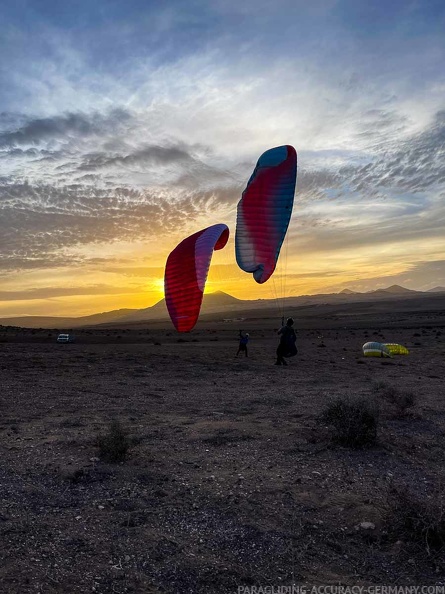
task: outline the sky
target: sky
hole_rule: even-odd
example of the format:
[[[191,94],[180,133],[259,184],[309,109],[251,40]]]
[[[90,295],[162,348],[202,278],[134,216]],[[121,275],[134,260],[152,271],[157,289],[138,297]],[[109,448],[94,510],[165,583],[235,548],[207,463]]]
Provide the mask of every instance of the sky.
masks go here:
[[[347,288],[365,292],[397,283],[417,291],[445,285],[445,5],[442,0],[274,0],[164,0],[88,1],[6,0],[0,4],[0,317],[23,315],[84,315],[116,309],[149,307],[162,298],[164,266],[169,253],[187,235],[216,223],[228,224],[232,236],[226,248],[214,253],[206,290],[222,290],[242,299],[335,292]],[[292,144],[298,152],[298,170],[294,209],[285,245],[274,277],[262,286],[237,268],[234,252],[236,206],[260,155],[269,147]]]

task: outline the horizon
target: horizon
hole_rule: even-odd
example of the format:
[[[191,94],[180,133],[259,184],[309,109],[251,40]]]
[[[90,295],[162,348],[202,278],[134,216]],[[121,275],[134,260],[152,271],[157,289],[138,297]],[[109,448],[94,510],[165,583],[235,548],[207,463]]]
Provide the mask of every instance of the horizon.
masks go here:
[[[284,300],[291,299],[309,297],[319,297],[325,295],[338,295],[348,293],[359,295],[371,295],[377,292],[389,292],[390,289],[401,289],[401,293],[410,292],[417,292],[423,294],[435,295],[434,290],[440,289],[437,293],[443,291],[445,294],[445,287],[436,286],[426,291],[411,289],[398,285],[393,285],[386,287],[382,287],[368,291],[363,292],[353,291],[347,288],[343,289],[339,292],[327,293],[321,293],[297,295],[289,295],[278,300],[282,304]],[[0,316],[0,321],[3,320],[32,317],[67,318],[72,318],[74,319],[105,314],[120,311],[142,311],[156,306],[165,301],[164,297],[147,308],[120,308],[113,310],[98,311],[82,316],[66,315],[62,316],[25,314],[17,315]],[[277,302],[275,297],[268,298],[242,299],[236,297],[228,292],[219,289],[213,292],[206,292],[204,296],[207,297],[220,294],[229,297],[242,301],[250,301],[254,302],[259,301],[264,301]]]
[[[243,301],[335,293],[347,289],[361,293],[395,285],[422,291],[445,285],[445,71],[445,6],[432,0],[421,3],[340,0],[332,2],[281,0],[273,6],[261,1],[241,3],[198,0],[188,5],[171,0],[161,4],[131,0],[124,5],[80,2],[73,8],[48,0],[25,0],[19,5],[8,1],[0,6],[3,28],[0,76],[0,188],[1,318],[31,316],[82,317],[102,311],[149,308],[163,298],[163,273],[167,256],[185,236],[216,223],[227,223],[231,234],[227,247],[213,254],[205,295],[221,290]],[[298,173],[293,214],[276,273],[262,286],[236,266],[234,250],[236,206],[260,155],[272,146],[292,144],[298,153]]]

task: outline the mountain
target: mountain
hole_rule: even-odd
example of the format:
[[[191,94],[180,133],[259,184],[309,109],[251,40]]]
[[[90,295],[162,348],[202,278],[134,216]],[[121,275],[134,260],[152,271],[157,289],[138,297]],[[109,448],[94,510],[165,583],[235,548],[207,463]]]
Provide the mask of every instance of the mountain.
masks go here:
[[[216,292],[204,295],[201,310],[201,315],[206,314],[221,312],[238,308],[244,304],[250,307],[252,302],[238,299],[222,291],[216,291]],[[135,310],[128,315],[119,319],[118,322],[130,322],[151,320],[155,319],[168,318],[168,312],[164,298],[152,306],[139,310]]]
[[[379,289],[375,291],[370,291],[368,294],[384,292],[387,293],[400,295],[398,294],[408,294],[421,293],[418,291],[416,291],[409,289],[403,287],[398,285],[393,285],[391,286],[383,289]]]
[[[0,325],[9,326],[13,326],[29,328],[42,328],[66,330],[78,327],[85,326],[116,322],[121,319],[127,316],[132,312],[138,312],[141,310],[135,309],[119,309],[87,316],[77,317],[36,316],[25,316],[0,319]]]
[[[383,290],[389,293],[399,294],[414,293],[419,293],[419,291],[408,289],[404,287],[397,285],[393,285]]]
[[[61,331],[81,327],[105,325],[110,325],[155,321],[167,321],[169,317],[164,298],[152,306],[144,309],[122,309],[81,317],[52,317],[29,316],[0,319],[0,325],[7,326],[15,326],[27,328],[40,328],[57,329]],[[393,285],[387,288],[360,294],[347,288],[339,293],[311,295],[288,297],[280,301],[280,305],[288,311],[291,308],[316,308],[328,305],[348,306],[353,303],[379,302],[433,298],[437,292],[437,298],[441,297],[440,293],[445,292],[445,288],[437,287],[427,292],[413,291],[397,285]],[[276,299],[241,300],[221,291],[204,295],[201,311],[201,316],[221,314],[221,317],[233,317],[246,314],[260,317],[277,311]]]

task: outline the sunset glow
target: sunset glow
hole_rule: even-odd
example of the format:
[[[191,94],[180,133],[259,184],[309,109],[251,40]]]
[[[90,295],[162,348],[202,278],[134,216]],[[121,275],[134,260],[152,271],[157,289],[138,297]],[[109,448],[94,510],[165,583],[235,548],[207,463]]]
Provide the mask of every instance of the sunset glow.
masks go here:
[[[397,283],[412,289],[426,290],[445,283],[445,93],[444,9],[402,3],[328,2],[305,3],[283,0],[278,11],[269,3],[203,2],[184,4],[131,3],[92,7],[88,26],[75,14],[52,12],[43,6],[24,13],[11,5],[0,8],[3,24],[0,111],[0,225],[1,259],[0,316],[43,315],[85,315],[116,309],[149,307],[163,298],[164,268],[168,254],[186,236],[212,224],[225,223],[232,233],[227,247],[213,257],[206,292],[224,291],[242,299],[270,298],[277,289],[283,296],[336,292],[348,287],[362,292]],[[234,243],[237,204],[260,154],[270,147],[291,143],[298,152],[298,173],[293,216],[274,280],[260,286],[235,266]]]

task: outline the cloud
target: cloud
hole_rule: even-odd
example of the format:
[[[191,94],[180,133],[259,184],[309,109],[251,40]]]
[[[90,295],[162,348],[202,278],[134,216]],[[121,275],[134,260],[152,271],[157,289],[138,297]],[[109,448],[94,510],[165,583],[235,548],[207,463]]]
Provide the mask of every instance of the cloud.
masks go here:
[[[296,190],[296,207],[302,202],[306,202],[329,197],[332,192],[341,188],[343,181],[342,177],[338,172],[330,170],[326,168],[314,169],[306,169],[304,166],[298,169],[298,176]]]
[[[416,290],[427,291],[438,286],[445,286],[445,260],[437,260],[432,262],[418,261],[413,263],[407,264],[405,270],[397,274],[374,276],[356,281],[349,281],[330,287],[329,290],[340,290],[344,288],[348,288],[359,291],[369,291],[387,287],[396,284]]]
[[[87,295],[115,295],[137,293],[141,293],[141,287],[132,287],[118,288],[106,285],[89,285],[91,286],[73,287],[40,287],[35,289],[10,291],[0,291],[0,301],[17,301],[32,300],[49,299],[59,297]]]
[[[423,131],[397,143],[387,143],[383,148],[379,146],[382,155],[377,154],[377,158],[364,166],[357,168],[345,167],[340,172],[342,176],[350,178],[349,184],[352,191],[378,193],[385,189],[393,193],[398,190],[412,194],[424,191],[439,185],[443,188],[445,187],[445,110],[441,110],[435,114],[431,124]]]
[[[147,280],[163,278],[164,274],[164,267],[152,267],[147,264],[146,266],[134,266],[133,263],[126,263],[121,260],[117,261],[119,265],[110,265],[110,260],[103,260],[104,265],[102,269],[104,273],[113,273],[118,274],[124,277],[133,278],[143,278]],[[91,259],[88,263],[91,264]]]
[[[289,246],[300,256],[326,257],[370,248],[385,245],[388,261],[395,246],[408,260],[431,241],[443,246],[445,181],[444,137],[445,133],[444,70],[445,46],[440,25],[443,9],[400,4],[363,10],[347,1],[282,1],[278,3],[221,1],[153,5],[109,6],[105,15],[101,0],[92,7],[88,28],[80,11],[18,10],[1,6],[0,15],[5,24],[0,50],[8,66],[0,69],[0,164],[0,240],[3,272],[70,266],[79,269],[90,264],[99,251],[89,247],[145,240],[155,256],[164,237],[172,244],[194,227],[221,221],[233,225],[236,204],[260,154],[272,146],[294,143],[299,155],[297,191]]]
[[[176,147],[149,146],[130,154],[122,156],[109,157],[103,154],[94,154],[85,156],[85,161],[77,168],[81,171],[86,171],[100,169],[115,166],[126,166],[143,165],[148,163],[164,165],[174,163],[187,163],[193,160],[186,151]]]
[[[177,142],[168,146],[150,145],[122,154],[104,152],[77,154],[77,165],[65,163],[67,178],[64,184],[14,183],[14,175],[4,178],[0,184],[1,240],[3,258],[0,266],[4,269],[34,268],[46,262],[51,268],[64,262],[60,249],[81,245],[157,237],[174,234],[192,222],[202,220],[204,215],[233,211],[255,162],[245,161],[228,170],[224,168],[224,161],[217,167],[218,157],[208,147]],[[443,236],[445,211],[438,197],[445,191],[445,163],[444,159],[445,115],[442,111],[437,113],[429,127],[401,142],[388,143],[384,157],[380,148],[362,164],[336,167],[332,163],[344,163],[349,157],[344,151],[314,152],[300,156],[294,222],[299,229],[297,242],[300,248],[315,251],[348,249],[359,246],[407,241],[411,238],[422,240]],[[176,167],[169,172],[171,183],[159,184],[152,190],[119,185],[117,178],[129,167]],[[44,130],[66,130],[67,119],[62,126],[57,118]],[[85,176],[73,176],[72,169],[96,171]],[[376,111],[373,115],[388,122],[388,114]],[[104,178],[100,172],[109,169],[114,173]],[[81,120],[89,124],[95,118],[82,116]],[[107,132],[102,143],[111,142]],[[54,157],[60,164],[61,152]],[[114,140],[114,146],[124,145]],[[82,126],[75,128],[82,133]]]
[[[300,250],[316,253],[327,252],[349,252],[353,257],[354,249],[368,249],[375,254],[386,246],[393,246],[399,243],[399,250],[405,252],[408,258],[412,253],[410,248],[414,241],[425,245],[436,240],[443,240],[445,225],[445,212],[440,204],[401,204],[397,202],[390,204],[376,201],[367,205],[344,205],[335,203],[333,210],[311,216],[303,215],[295,223],[296,230],[293,234],[293,244],[299,246]]]
[[[427,242],[443,239],[445,231],[445,113],[441,111],[435,114],[430,125],[425,129],[401,141],[388,143],[368,156],[365,163],[342,165],[337,170],[329,169],[303,170],[298,179],[294,223],[299,238],[292,241],[302,249],[320,252],[396,244],[405,245],[405,251],[409,252],[409,242]],[[335,159],[335,155],[331,153],[328,158]],[[303,207],[298,214],[298,208],[301,203]]]
[[[0,266],[4,270],[35,268],[45,263],[45,266],[76,265],[76,260],[62,253],[62,249],[91,244],[108,244],[118,241],[137,241],[161,239],[167,236],[180,237],[186,226],[218,209],[235,197],[224,188],[219,192],[179,192],[173,196],[158,194],[126,188],[116,188],[108,190],[79,186],[60,188],[52,186],[35,186],[28,184],[5,184],[0,187],[0,248],[2,256]]]
[[[30,120],[22,125],[17,129],[12,131],[7,131],[0,133],[0,148],[13,147],[52,141],[64,139],[71,136],[85,137],[93,135],[102,135],[114,129],[123,122],[128,121],[130,116],[124,109],[115,109],[109,114],[105,115],[98,113],[87,114],[77,113],[69,113],[65,115],[57,116],[49,118],[42,118]]]

